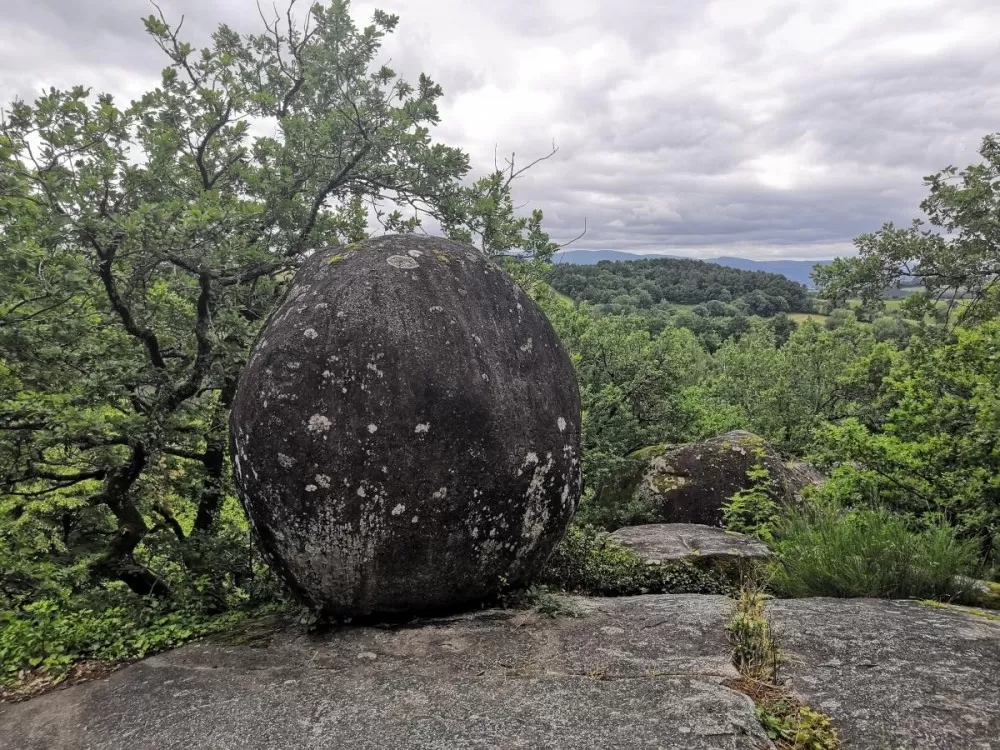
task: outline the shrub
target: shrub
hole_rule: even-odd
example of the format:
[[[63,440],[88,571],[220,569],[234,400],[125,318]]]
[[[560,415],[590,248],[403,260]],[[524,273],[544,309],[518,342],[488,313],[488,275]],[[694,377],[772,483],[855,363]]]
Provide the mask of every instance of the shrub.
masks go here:
[[[914,531],[905,517],[895,515],[884,509],[861,508],[849,510],[827,499],[787,511],[774,528],[776,560],[771,586],[781,595],[792,597],[817,596],[907,598],[947,598],[959,594],[956,577],[974,573],[977,567],[978,546],[975,540],[959,540],[951,526],[935,525]]]
[[[732,495],[723,507],[723,525],[728,530],[750,535],[769,542],[773,539],[773,527],[779,518],[779,506],[767,488],[770,473],[762,465],[750,469],[747,473],[751,486]]]
[[[726,626],[727,636],[732,647],[732,656],[733,664],[744,677],[767,683],[776,683],[780,658],[777,643],[770,620],[765,611],[766,597],[762,588],[754,586],[746,586],[741,588],[734,600],[732,612]]]
[[[699,568],[689,563],[658,566],[646,565],[641,558],[606,534],[592,527],[573,526],[535,581],[539,584],[547,585],[566,591],[594,595],[614,596],[653,593],[727,593],[731,585],[716,573]]]
[[[16,610],[0,610],[0,685],[14,681],[22,671],[37,670],[58,681],[67,674],[76,662],[90,660],[114,662],[131,660],[181,645],[192,640],[229,629],[253,617],[281,609],[283,605],[275,604],[254,609],[234,609],[222,614],[209,613],[202,609],[176,609],[172,603],[158,600],[144,600],[125,592],[115,601],[111,591],[103,608],[81,608],[81,599],[41,599]]]

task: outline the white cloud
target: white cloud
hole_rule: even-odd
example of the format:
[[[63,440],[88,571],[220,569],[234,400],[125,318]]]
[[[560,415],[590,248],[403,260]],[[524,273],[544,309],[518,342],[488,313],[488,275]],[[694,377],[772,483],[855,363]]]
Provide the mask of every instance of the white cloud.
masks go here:
[[[518,199],[545,210],[547,225],[557,240],[576,236],[586,216],[589,231],[579,247],[667,251],[675,254],[816,257],[849,251],[851,238],[888,220],[908,222],[924,193],[920,177],[947,165],[973,163],[980,138],[1000,124],[1000,60],[995,53],[995,29],[1000,27],[1000,5],[992,0],[720,0],[708,2],[625,0],[545,0],[498,3],[493,0],[392,0],[381,8],[401,15],[400,27],[384,48],[394,68],[410,78],[425,70],[445,87],[439,138],[468,150],[479,173],[492,167],[494,151],[516,152],[521,162],[546,152],[554,138],[561,151],[518,182]],[[0,33],[0,99],[30,95],[43,86],[82,83],[132,99],[155,81],[163,58],[144,33],[139,18],[152,12],[145,0],[113,0],[82,4],[72,0],[37,0],[7,9]],[[170,19],[187,14],[185,29],[200,43],[220,20],[246,31],[260,27],[254,0],[166,0],[162,5]],[[354,15],[364,23],[376,4],[354,4]]]

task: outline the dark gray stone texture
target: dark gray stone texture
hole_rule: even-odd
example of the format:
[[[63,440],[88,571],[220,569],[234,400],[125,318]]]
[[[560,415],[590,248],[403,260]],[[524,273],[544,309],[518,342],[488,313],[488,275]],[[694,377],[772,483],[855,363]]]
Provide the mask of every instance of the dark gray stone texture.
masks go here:
[[[230,750],[433,748],[668,748],[678,750],[755,750],[768,745],[747,698],[721,684],[734,675],[723,630],[725,603],[721,597],[675,596],[569,601],[581,616],[551,619],[531,613],[485,612],[391,628],[349,627],[318,638],[283,629],[251,644],[235,646],[216,641],[197,644],[142,661],[102,681],[77,686],[11,706],[0,706],[0,746],[28,750]]]
[[[390,627],[344,627],[322,636],[308,636],[287,625],[271,623],[234,638],[209,640],[147,659],[99,681],[70,687],[18,704],[0,706],[0,748],[15,750],[277,750],[287,748],[557,748],[668,748],[680,750],[749,750],[769,747],[747,698],[722,684],[736,675],[723,629],[730,604],[722,596],[658,595],[608,599],[566,598],[578,616],[550,618],[527,612],[487,611]],[[1000,736],[1000,623],[959,610],[883,600],[805,599],[769,602],[768,609],[787,658],[780,670],[792,692],[833,718],[846,750],[984,750],[997,747]]]
[[[822,476],[807,464],[786,462],[762,437],[744,431],[734,431],[699,442],[679,445],[656,446],[637,452],[644,462],[632,477],[627,477],[622,488],[618,490],[626,502],[630,499],[649,508],[654,521],[721,526],[723,519],[723,506],[736,493],[757,486],[764,490],[778,503],[795,503],[805,487],[822,481]],[[766,469],[766,478],[756,479],[749,473],[755,469]]]
[[[305,602],[329,616],[349,617],[447,610],[480,600],[537,572],[563,534],[580,496],[580,404],[573,366],[542,311],[502,270],[472,247],[434,237],[389,236],[346,247],[318,252],[298,271],[285,300],[266,325],[242,374],[231,417],[232,455],[239,494],[263,549],[278,572]]]
[[[771,554],[767,544],[743,535],[704,525],[678,523],[674,524],[649,524],[623,528],[611,533],[611,538],[628,547],[649,564],[659,565],[687,561],[696,563],[717,561],[732,562],[767,559]]]
[[[769,607],[783,653],[789,657],[781,669],[789,688],[813,707],[834,717],[846,750],[996,750],[1000,745],[1000,622],[972,615],[958,608],[940,609],[915,602],[860,599],[815,598],[772,602]]]

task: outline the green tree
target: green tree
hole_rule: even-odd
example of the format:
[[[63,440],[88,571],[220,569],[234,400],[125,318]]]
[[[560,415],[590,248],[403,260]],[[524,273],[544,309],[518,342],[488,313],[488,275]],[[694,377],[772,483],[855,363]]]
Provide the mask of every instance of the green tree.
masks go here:
[[[727,341],[715,355],[716,376],[708,387],[720,408],[727,407],[734,410],[729,427],[747,429],[758,433],[783,450],[800,454],[806,452],[811,444],[813,431],[826,420],[843,417],[858,408],[849,396],[847,376],[857,364],[872,351],[875,343],[870,331],[853,321],[833,331],[825,330],[813,321],[807,321],[793,332],[781,347],[771,326],[760,322],[740,339]]]
[[[413,231],[428,217],[460,235],[463,227],[480,230],[484,252],[506,252],[515,246],[544,258],[552,249],[537,212],[525,221],[511,213],[510,180],[491,176],[467,190],[458,181],[469,169],[465,153],[435,142],[429,130],[437,121],[441,89],[423,74],[413,86],[377,60],[382,40],[396,28],[397,18],[378,11],[369,26],[356,27],[343,0],[312,6],[303,22],[268,20],[262,33],[243,36],[221,25],[204,50],[195,51],[162,16],[145,19],[146,30],[169,59],[158,87],[123,109],[107,94],[92,96],[86,88],[48,92],[33,103],[13,102],[0,125],[0,235],[4,253],[0,286],[0,531],[23,580],[71,570],[75,588],[117,578],[139,593],[171,594],[165,571],[208,570],[216,591],[239,584],[241,573],[233,555],[213,571],[212,558],[221,542],[246,544],[245,526],[235,510],[219,522],[229,504],[226,427],[229,405],[251,341],[300,261],[312,248],[364,240],[370,216],[389,231]],[[488,191],[492,203],[474,200]]]
[[[709,362],[707,354],[690,331],[668,326],[652,334],[641,317],[598,316],[586,305],[576,307],[549,291],[539,290],[536,296],[572,357],[579,380],[583,410],[582,443],[584,484],[589,492],[611,480],[627,463],[628,455],[638,449],[655,444],[688,439],[699,418],[692,388],[704,377]]]
[[[960,170],[952,166],[924,179],[930,195],[920,204],[927,221],[915,220],[910,227],[901,228],[887,222],[878,232],[863,235],[855,239],[858,256],[838,259],[828,266],[817,266],[813,272],[822,297],[841,305],[849,298],[860,295],[866,308],[877,309],[884,306],[881,297],[884,290],[917,281],[926,289],[908,298],[905,306],[920,318],[940,301],[961,323],[986,320],[1000,312],[1000,134],[991,134],[983,139],[980,151],[983,161]]]
[[[995,320],[972,328],[958,327],[945,342],[929,338],[914,338],[907,350],[893,360],[878,389],[859,402],[870,413],[823,427],[819,437],[817,457],[836,470],[833,481],[845,499],[856,504],[878,505],[930,521],[942,518],[980,541],[984,557],[994,554],[1000,539],[1000,390],[1000,321]]]

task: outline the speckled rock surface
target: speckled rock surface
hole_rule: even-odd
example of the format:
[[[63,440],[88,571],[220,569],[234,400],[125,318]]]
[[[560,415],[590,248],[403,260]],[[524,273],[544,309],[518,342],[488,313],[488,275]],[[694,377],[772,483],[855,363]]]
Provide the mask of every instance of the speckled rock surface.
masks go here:
[[[482,612],[394,628],[350,627],[319,637],[304,636],[295,629],[279,630],[240,646],[212,640],[150,658],[98,682],[72,687],[20,704],[0,707],[0,746],[20,750],[258,750],[349,748],[353,750],[486,748],[732,750],[756,750],[769,747],[748,698],[721,684],[735,675],[723,629],[726,601],[714,596],[669,596],[595,600],[570,599],[580,616],[549,618],[530,613]]]
[[[956,609],[941,609],[914,602],[861,599],[814,599],[775,601],[768,606],[787,660],[781,669],[789,688],[817,709],[833,716],[847,750],[996,750],[1000,745],[1000,623]]]
[[[672,750],[759,750],[769,747],[747,698],[723,684],[735,675],[724,630],[729,604],[722,596],[657,595],[606,599],[565,598],[577,616],[544,617],[530,612],[486,611],[389,627],[345,627],[317,637],[280,622],[257,624],[250,631],[191,645],[135,663],[103,680],[64,689],[18,704],[0,706],[0,748],[15,750],[235,750],[429,748],[668,748]],[[780,671],[790,691],[832,717],[846,750],[984,750],[996,748],[1000,730],[1000,622],[911,602],[835,599],[773,601],[767,606],[786,657]]]
[[[794,502],[805,486],[821,481],[822,476],[808,465],[786,463],[776,451],[761,437],[745,431],[733,431],[701,442],[678,445],[655,446],[641,450],[634,454],[639,463],[633,475],[624,477],[620,485],[605,490],[620,497],[623,502],[631,501],[650,508],[651,521],[721,526],[723,505],[737,492],[749,489],[758,481],[749,474],[755,468],[767,469],[767,477],[760,484],[777,502]]]
[[[501,269],[470,247],[438,238],[390,235],[346,248],[318,252],[299,270],[286,299],[266,325],[243,372],[231,416],[232,455],[239,494],[261,544],[276,570],[304,600],[333,617],[439,610],[465,605],[536,572],[562,535],[579,499],[579,397],[572,365],[544,315]]]
[[[693,524],[648,524],[620,529],[609,536],[631,549],[649,564],[667,564],[686,560],[694,562],[736,562],[744,560],[762,560],[770,557],[770,550],[766,544],[741,534],[725,531],[716,527]]]

